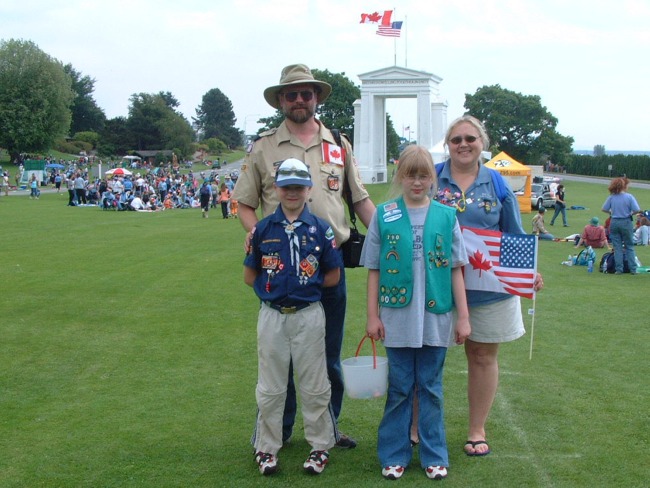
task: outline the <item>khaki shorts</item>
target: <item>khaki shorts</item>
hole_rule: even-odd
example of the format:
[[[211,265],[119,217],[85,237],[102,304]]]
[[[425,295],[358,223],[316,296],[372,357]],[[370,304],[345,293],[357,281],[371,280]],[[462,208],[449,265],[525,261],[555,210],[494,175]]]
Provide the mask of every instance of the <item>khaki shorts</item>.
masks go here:
[[[470,322],[472,330],[469,339],[475,342],[484,343],[498,343],[514,341],[525,334],[521,308],[521,299],[517,296],[512,296],[506,299],[486,305],[469,307],[470,317]]]

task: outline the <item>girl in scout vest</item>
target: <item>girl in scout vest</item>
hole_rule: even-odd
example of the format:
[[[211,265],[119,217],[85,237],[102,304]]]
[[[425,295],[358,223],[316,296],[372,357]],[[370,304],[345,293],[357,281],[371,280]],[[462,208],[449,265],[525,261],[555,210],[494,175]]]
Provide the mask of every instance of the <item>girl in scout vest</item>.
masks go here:
[[[468,260],[454,209],[432,201],[429,196],[436,179],[431,155],[424,147],[410,145],[402,152],[393,182],[398,197],[379,205],[370,223],[362,255],[362,263],[368,270],[367,295],[367,335],[376,340],[383,340],[389,364],[388,393],[384,414],[378,433],[378,454],[384,478],[399,479],[412,458],[412,448],[409,437],[414,398],[417,393],[419,405],[419,458],[427,477],[437,480],[446,477],[449,464],[443,416],[442,374],[447,348],[452,339],[459,344],[471,333],[461,268]],[[454,306],[458,314],[454,328],[452,312]]]

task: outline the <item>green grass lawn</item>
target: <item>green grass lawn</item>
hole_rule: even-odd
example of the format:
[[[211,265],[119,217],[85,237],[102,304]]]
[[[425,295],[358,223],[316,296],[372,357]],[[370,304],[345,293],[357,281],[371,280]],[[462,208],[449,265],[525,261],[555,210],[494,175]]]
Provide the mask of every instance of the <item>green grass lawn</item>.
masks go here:
[[[242,280],[243,231],[238,221],[221,219],[216,208],[203,220],[199,210],[175,210],[156,213],[105,212],[95,208],[67,208],[67,194],[44,193],[38,202],[25,196],[0,197],[2,285],[0,289],[0,487],[144,487],[373,486],[383,482],[376,454],[376,433],[383,409],[383,400],[345,400],[339,427],[359,441],[357,450],[332,450],[330,467],[318,478],[306,476],[300,467],[309,450],[299,421],[292,442],[280,452],[281,472],[264,480],[254,465],[249,443],[255,412],[257,299]],[[650,274],[613,276],[560,265],[574,249],[570,243],[540,242],[539,265],[547,286],[536,298],[533,358],[529,360],[531,316],[526,314],[527,336],[501,347],[501,384],[487,427],[492,454],[484,458],[467,458],[461,449],[466,437],[466,365],[462,348],[451,348],[445,369],[446,421],[451,465],[445,486],[531,486],[536,487],[647,486],[650,457],[648,401],[650,366],[647,356]],[[365,329],[365,269],[348,270],[348,311],[343,357],[351,357]],[[570,228],[552,227],[561,236],[579,231],[599,210],[606,196],[606,185],[566,182],[568,201],[590,210],[568,211]],[[416,455],[400,486],[419,486],[428,483]],[[643,208],[650,208],[650,190],[632,190]],[[386,199],[385,184],[369,187],[376,203]],[[636,248],[642,263],[650,265],[650,248]],[[533,308],[533,301],[523,299],[523,310]],[[525,214],[526,230],[534,214]]]

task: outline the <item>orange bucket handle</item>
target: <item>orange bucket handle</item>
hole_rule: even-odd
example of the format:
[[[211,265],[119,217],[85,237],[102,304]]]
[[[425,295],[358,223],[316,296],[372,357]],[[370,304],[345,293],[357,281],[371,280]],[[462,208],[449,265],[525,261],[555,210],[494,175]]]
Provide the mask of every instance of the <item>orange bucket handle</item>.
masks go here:
[[[369,338],[371,342],[373,353],[373,369],[377,369],[377,356],[375,340],[372,338],[365,335],[364,335],[361,340],[357,348],[355,355],[355,357],[358,357],[359,355],[360,350],[364,342],[367,338]]]

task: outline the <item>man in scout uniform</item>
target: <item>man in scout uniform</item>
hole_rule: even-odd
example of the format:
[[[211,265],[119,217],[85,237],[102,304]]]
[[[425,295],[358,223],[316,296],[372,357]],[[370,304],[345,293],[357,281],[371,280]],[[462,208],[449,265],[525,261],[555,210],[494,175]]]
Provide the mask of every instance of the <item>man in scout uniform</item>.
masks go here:
[[[281,162],[288,158],[296,158],[305,162],[315,182],[308,201],[310,209],[314,214],[328,222],[334,231],[338,248],[348,239],[350,230],[346,218],[346,210],[342,193],[345,186],[350,189],[355,212],[367,228],[374,211],[374,206],[360,179],[349,142],[343,137],[340,146],[333,135],[315,116],[316,107],[327,99],[332,89],[328,83],[315,80],[309,68],[301,63],[285,67],[282,71],[279,84],[267,88],[264,92],[264,98],[272,107],[282,111],[285,118],[279,127],[265,132],[249,146],[233,195],[239,204],[239,219],[248,234],[247,240],[258,221],[256,210],[261,204],[263,216],[271,215],[278,203],[273,184],[276,172]],[[341,410],[344,388],[340,356],[343,338],[346,301],[345,272],[341,266],[341,277],[338,286],[324,290],[321,301],[326,314],[326,341],[327,369],[332,388],[332,407],[337,420]],[[283,437],[286,441],[291,435],[296,412],[295,389],[290,378],[283,424]],[[356,446],[356,441],[341,433],[337,447],[351,448]]]
[[[246,284],[253,287],[261,302],[257,326],[258,362],[258,381],[256,391],[258,410],[256,429],[253,438],[256,462],[261,474],[268,475],[276,472],[278,467],[277,454],[283,444],[282,421],[291,361],[299,377],[305,437],[311,447],[311,451],[303,466],[308,473],[320,474],[328,463],[329,450],[337,440],[335,421],[330,405],[331,391],[326,369],[325,344],[325,315],[320,301],[323,288],[335,286],[340,279],[341,256],[336,247],[333,230],[327,222],[311,214],[306,204],[312,185],[309,169],[299,160],[291,158],[282,162],[277,171],[274,186],[280,203],[275,212],[258,222],[251,241],[251,250],[245,259],[244,278]]]

